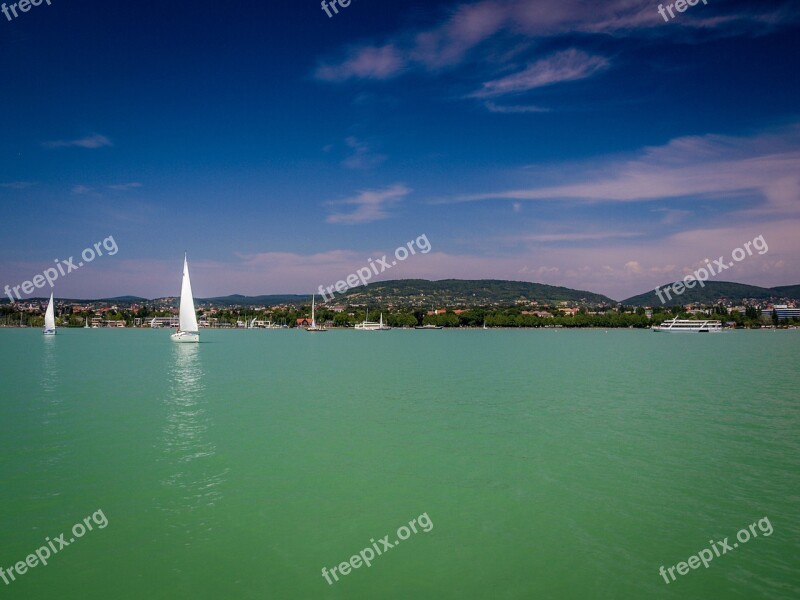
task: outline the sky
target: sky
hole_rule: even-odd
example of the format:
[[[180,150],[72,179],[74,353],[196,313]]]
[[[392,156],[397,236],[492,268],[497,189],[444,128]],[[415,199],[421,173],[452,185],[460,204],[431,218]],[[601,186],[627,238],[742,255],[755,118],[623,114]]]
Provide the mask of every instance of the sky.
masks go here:
[[[473,2],[356,0],[329,16],[317,0],[210,2],[47,0],[24,11],[0,13],[1,80],[0,175],[0,286],[17,286],[59,263],[65,271],[53,284],[56,297],[89,298],[135,295],[150,298],[179,294],[183,254],[187,251],[195,297],[309,292],[332,284],[424,234],[431,246],[379,275],[380,279],[417,278],[508,279],[587,289],[620,300],[675,280],[762,235],[769,250],[746,256],[717,279],[768,286],[800,284],[800,1],[702,0],[682,12],[650,0],[478,0]],[[82,251],[110,237],[116,249],[78,267]],[[49,295],[47,283],[26,297]],[[72,256],[75,269],[62,266]]]

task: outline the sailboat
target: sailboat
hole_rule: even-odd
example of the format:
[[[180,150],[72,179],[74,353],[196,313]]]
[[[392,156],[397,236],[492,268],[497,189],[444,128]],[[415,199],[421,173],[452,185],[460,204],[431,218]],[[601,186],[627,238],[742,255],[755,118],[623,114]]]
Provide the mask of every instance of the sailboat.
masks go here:
[[[45,315],[43,331],[43,335],[55,335],[56,333],[55,321],[54,312],[54,303],[53,294],[51,291],[51,294]]]
[[[195,311],[186,255],[185,254],[184,263],[180,303],[179,318],[179,328],[171,337],[171,341],[182,343],[195,343],[199,342],[199,336],[197,320]]]
[[[88,321],[88,317],[86,318],[85,319],[85,323],[84,328],[90,328]]]
[[[310,326],[305,331],[312,332],[324,332],[329,331],[322,326],[317,326],[315,319],[315,295],[312,295],[312,321]]]

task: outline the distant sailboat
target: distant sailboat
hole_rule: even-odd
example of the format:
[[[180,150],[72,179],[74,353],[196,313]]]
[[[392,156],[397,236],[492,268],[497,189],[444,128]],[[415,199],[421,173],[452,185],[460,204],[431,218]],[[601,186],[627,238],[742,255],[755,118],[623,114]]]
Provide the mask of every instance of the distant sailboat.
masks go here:
[[[56,330],[54,312],[54,303],[53,294],[51,291],[51,294],[45,315],[43,331],[43,335],[56,335]]]
[[[179,328],[171,337],[172,341],[183,343],[195,343],[199,342],[199,336],[197,320],[195,311],[189,274],[187,258],[185,254],[183,273],[179,315]]]
[[[84,328],[90,328],[88,321],[88,316],[85,320],[85,323]]]
[[[317,325],[315,319],[315,295],[312,295],[312,321],[310,327],[307,328],[306,331],[311,332],[324,332],[329,331],[325,328]]]

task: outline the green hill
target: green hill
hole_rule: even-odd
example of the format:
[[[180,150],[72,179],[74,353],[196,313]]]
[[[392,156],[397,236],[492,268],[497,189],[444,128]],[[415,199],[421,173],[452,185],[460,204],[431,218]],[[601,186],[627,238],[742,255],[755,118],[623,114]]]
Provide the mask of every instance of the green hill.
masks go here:
[[[789,286],[780,286],[772,288],[771,289],[778,293],[780,296],[797,300],[800,300],[800,285],[791,285]]]
[[[197,299],[197,304],[206,304],[226,306],[238,305],[241,306],[272,306],[286,304],[300,304],[306,302],[310,303],[311,295],[278,294],[272,295],[246,296],[238,294],[228,296],[202,299]]]
[[[613,305],[617,302],[600,294],[567,288],[528,282],[497,280],[462,280],[452,279],[433,281],[417,279],[377,282],[354,288],[342,294],[337,294],[332,303],[345,303],[354,305],[379,304],[390,304],[395,306],[424,308],[437,307],[462,307],[500,305],[511,305],[517,302],[527,303],[535,301],[541,304],[565,301],[592,304],[606,304]]]
[[[733,282],[713,281],[706,281],[704,288],[697,285],[691,289],[686,289],[682,294],[677,296],[670,290],[671,300],[667,300],[667,295],[662,290],[662,297],[666,300],[663,304],[654,290],[623,300],[622,304],[629,306],[669,306],[678,304],[683,305],[691,303],[714,304],[723,301],[738,303],[746,299],[751,299],[764,301],[786,299],[800,299],[800,285],[771,288],[766,288]],[[668,283],[660,286],[661,289],[670,287],[673,283]]]

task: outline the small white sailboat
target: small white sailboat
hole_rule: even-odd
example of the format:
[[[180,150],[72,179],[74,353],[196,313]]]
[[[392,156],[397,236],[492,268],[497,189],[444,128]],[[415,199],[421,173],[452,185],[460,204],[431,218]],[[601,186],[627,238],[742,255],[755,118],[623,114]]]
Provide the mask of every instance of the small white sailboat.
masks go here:
[[[329,331],[322,326],[317,326],[315,319],[315,295],[312,295],[312,321],[310,326],[305,331],[312,332],[324,332]]]
[[[189,273],[187,258],[185,254],[184,263],[180,303],[179,316],[179,328],[171,337],[171,341],[182,343],[195,343],[199,342],[199,338],[198,325],[194,305]]]
[[[86,319],[85,317],[85,323],[84,328],[90,328],[88,320],[88,316]]]
[[[45,335],[56,335],[56,330],[54,312],[54,301],[53,294],[52,291],[47,308],[45,314],[43,333]]]

